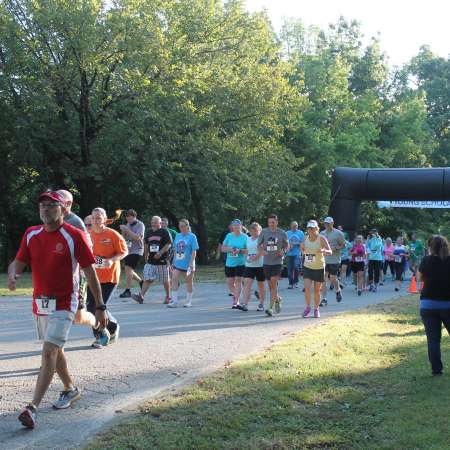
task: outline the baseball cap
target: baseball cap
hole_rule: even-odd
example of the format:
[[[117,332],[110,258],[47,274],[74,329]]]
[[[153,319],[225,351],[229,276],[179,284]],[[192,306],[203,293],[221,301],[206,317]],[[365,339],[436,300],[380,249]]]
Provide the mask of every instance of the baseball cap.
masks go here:
[[[309,220],[307,224],[307,228],[319,228],[318,224],[316,220]]]
[[[369,231],[371,232],[375,232],[375,233],[379,231],[375,228],[373,228]]]
[[[55,191],[45,191],[39,195],[38,201],[43,201],[41,200],[48,199],[59,203],[63,206],[66,202],[62,195]]]
[[[329,216],[325,218],[323,222],[326,223],[334,223],[334,221],[332,217]]]
[[[231,225],[242,225],[242,222],[238,219],[234,219],[231,223]]]

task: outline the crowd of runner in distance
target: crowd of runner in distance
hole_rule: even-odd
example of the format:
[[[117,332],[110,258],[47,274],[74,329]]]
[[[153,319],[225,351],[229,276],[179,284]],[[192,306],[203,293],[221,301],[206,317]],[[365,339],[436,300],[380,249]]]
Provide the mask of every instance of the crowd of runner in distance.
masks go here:
[[[39,340],[43,341],[42,363],[32,400],[19,415],[20,422],[27,428],[35,428],[38,409],[56,371],[64,387],[59,397],[53,404],[56,409],[64,409],[80,398],[80,390],[75,386],[68,369],[64,348],[73,324],[86,325],[94,337],[92,348],[100,349],[119,340],[120,324],[107,308],[118,285],[123,259],[126,276],[126,287],[119,297],[130,298],[142,305],[150,287],[156,280],[164,286],[165,302],[170,309],[179,305],[180,278],[185,280],[186,296],[183,307],[193,306],[193,285],[196,268],[196,257],[199,245],[187,219],[178,221],[178,231],[170,228],[167,219],[154,215],[147,229],[133,208],[124,212],[125,223],[119,225],[120,232],[108,226],[111,222],[104,208],[96,207],[83,221],[72,212],[73,195],[65,190],[42,192],[37,203],[42,224],[27,228],[15,259],[8,268],[8,287],[14,291],[18,279],[27,265],[31,268],[33,288],[32,309]],[[265,228],[255,222],[250,224],[247,230],[239,219],[232,220],[217,249],[225,258],[225,275],[232,300],[230,308],[247,312],[253,292],[258,300],[257,310],[270,317],[281,312],[282,300],[277,289],[286,263],[290,290],[297,288],[302,275],[305,305],[302,317],[320,317],[320,306],[327,305],[327,279],[335,293],[337,302],[343,301],[342,290],[350,281],[351,272],[359,296],[365,289],[375,292],[389,270],[399,290],[407,264],[415,274],[425,250],[422,243],[414,234],[407,246],[401,236],[393,244],[390,238],[383,240],[374,228],[366,239],[359,235],[351,242],[340,227],[335,228],[333,218],[325,217],[323,232],[316,220],[308,220],[305,233],[300,230],[297,222],[292,222],[288,231],[280,229],[277,215],[270,214]],[[142,274],[137,270],[142,257],[145,261]],[[134,281],[139,287],[136,293],[130,292]],[[256,278],[257,290],[253,291],[253,283]]]

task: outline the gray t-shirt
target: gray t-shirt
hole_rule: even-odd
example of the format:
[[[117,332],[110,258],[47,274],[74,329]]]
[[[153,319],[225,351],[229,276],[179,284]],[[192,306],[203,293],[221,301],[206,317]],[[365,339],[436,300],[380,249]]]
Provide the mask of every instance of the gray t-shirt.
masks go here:
[[[341,261],[341,249],[336,249],[336,247],[345,244],[345,239],[344,234],[339,230],[333,227],[333,230],[329,232],[327,230],[323,230],[320,234],[325,237],[328,241],[333,252],[332,255],[325,255],[325,260],[326,264],[339,264]]]
[[[267,253],[264,257],[263,262],[264,265],[280,265],[283,261],[283,257],[278,256],[277,252],[284,249],[288,248],[288,238],[287,233],[283,230],[279,228],[273,232],[268,228],[262,229],[262,231],[258,239],[258,245],[263,245],[263,250]]]
[[[64,221],[69,224],[77,228],[86,233],[87,231],[86,227],[84,223],[81,218],[72,212],[71,212],[66,216],[64,217]]]
[[[140,241],[133,240],[125,238],[127,243],[129,254],[137,254],[142,256],[144,253],[144,247],[143,240],[145,233],[145,226],[142,221],[137,220],[131,224],[126,224],[127,227],[134,233],[141,237]]]

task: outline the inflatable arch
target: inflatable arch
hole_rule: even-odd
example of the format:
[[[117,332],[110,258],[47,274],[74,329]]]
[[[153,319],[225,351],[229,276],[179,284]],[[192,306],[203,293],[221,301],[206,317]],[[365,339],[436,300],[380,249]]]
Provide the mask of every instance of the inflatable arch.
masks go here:
[[[338,167],[334,170],[332,176],[332,186],[331,201],[329,213],[334,219],[336,225],[340,225],[352,235],[357,228],[359,219],[359,212],[361,201],[368,200],[378,201],[383,200],[399,201],[404,200],[450,200],[450,168],[408,168],[374,169]]]

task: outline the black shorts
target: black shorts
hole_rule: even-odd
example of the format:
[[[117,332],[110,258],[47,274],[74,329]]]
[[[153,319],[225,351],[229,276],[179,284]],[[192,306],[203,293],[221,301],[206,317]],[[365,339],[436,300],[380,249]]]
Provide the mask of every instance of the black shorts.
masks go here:
[[[340,265],[343,266],[343,265],[348,266],[350,264],[350,260],[348,259],[344,259],[342,260]]]
[[[264,270],[263,267],[245,267],[244,273],[243,276],[245,278],[255,279],[255,277],[258,282],[264,282],[265,280]]]
[[[325,272],[333,276],[336,276],[338,273],[340,268],[340,264],[339,263],[336,263],[332,264],[326,264],[325,268]]]
[[[352,271],[353,273],[364,272],[365,268],[365,263],[363,262],[354,262],[354,260],[351,264]]]
[[[324,282],[325,278],[325,270],[323,269],[313,269],[305,267],[303,267],[303,277],[304,279],[308,279],[315,282],[320,282],[320,283]]]
[[[231,267],[225,266],[225,276],[228,278],[242,277],[244,273],[245,267],[245,266],[241,265],[243,266],[239,266]]]
[[[280,277],[282,272],[282,265],[280,264],[278,265],[265,265],[263,266],[264,274],[266,280],[269,280],[274,277]]]
[[[141,255],[137,254],[128,254],[124,259],[124,264],[134,270],[137,266],[141,257]]]

